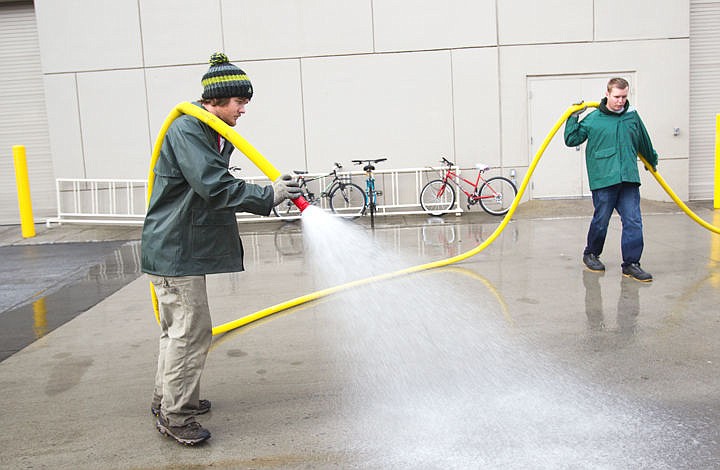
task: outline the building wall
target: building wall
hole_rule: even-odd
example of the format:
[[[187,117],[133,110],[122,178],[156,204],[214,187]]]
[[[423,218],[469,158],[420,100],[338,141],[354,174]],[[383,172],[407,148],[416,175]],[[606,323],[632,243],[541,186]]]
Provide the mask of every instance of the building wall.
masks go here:
[[[197,99],[201,93],[200,80],[211,52],[222,50],[251,77],[256,94],[236,129],[280,169],[328,170],[336,160],[350,166],[350,159],[385,155],[387,168],[425,167],[437,162],[442,154],[466,167],[480,161],[523,175],[533,156],[528,127],[530,104],[527,85],[533,77],[633,74],[631,100],[639,108],[661,156],[660,168],[672,173],[668,180],[683,198],[688,196],[688,132],[673,136],[673,128],[687,129],[689,112],[686,95],[674,92],[688,77],[689,5],[685,0],[573,0],[445,0],[276,0],[272,2],[254,0],[35,0],[55,177],[145,178],[154,138],[167,114],[179,102]],[[559,117],[572,102],[560,95],[547,114]],[[248,176],[260,174],[238,155],[234,157]],[[646,185],[645,197],[664,198],[652,185]],[[605,90],[599,89],[581,99],[597,102]]]

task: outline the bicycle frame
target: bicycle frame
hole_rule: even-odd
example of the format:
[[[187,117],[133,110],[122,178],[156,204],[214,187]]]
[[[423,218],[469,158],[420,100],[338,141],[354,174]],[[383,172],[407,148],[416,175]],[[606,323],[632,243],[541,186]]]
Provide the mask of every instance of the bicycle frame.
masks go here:
[[[377,208],[377,198],[379,194],[375,187],[375,179],[373,175],[375,168],[374,164],[388,160],[385,158],[380,158],[378,159],[352,160],[353,163],[360,165],[365,164],[363,168],[366,174],[365,205],[370,213],[371,227],[374,228],[374,219]]]
[[[349,181],[349,177],[344,177],[338,174],[338,170],[343,168],[336,163],[336,167],[330,172],[324,175],[311,177],[305,177],[300,171],[294,171],[298,176],[298,182],[305,191],[310,202],[313,203],[316,201],[316,197],[314,193],[310,191],[308,184],[314,181],[325,179],[332,176],[332,178],[320,192],[320,198],[327,198],[334,188],[336,186],[344,182]]]
[[[375,188],[375,179],[372,172],[366,172],[366,195],[368,198],[368,203],[372,204],[377,205],[377,194]]]
[[[486,169],[479,168],[478,171],[477,176],[474,182],[460,175],[450,167],[447,165],[442,179],[443,183],[447,184],[451,182],[472,201],[477,201],[481,199],[496,198],[496,192],[491,186],[487,186],[493,194],[484,196],[481,196],[478,192],[479,187],[487,181],[482,176]],[[473,188],[473,193],[466,190],[462,183],[463,183]]]

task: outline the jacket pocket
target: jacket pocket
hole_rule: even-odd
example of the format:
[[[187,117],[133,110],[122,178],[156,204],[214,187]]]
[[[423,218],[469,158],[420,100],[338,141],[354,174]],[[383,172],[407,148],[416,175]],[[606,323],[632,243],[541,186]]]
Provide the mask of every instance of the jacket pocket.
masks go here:
[[[601,149],[596,151],[594,155],[594,158],[598,159],[602,159],[611,157],[611,156],[615,155],[616,151],[614,148],[604,148],[606,149]]]
[[[192,257],[196,259],[218,258],[227,256],[233,253],[233,248],[237,243],[238,238],[234,211],[230,210],[216,211],[193,210],[192,215],[192,224],[191,247]]]

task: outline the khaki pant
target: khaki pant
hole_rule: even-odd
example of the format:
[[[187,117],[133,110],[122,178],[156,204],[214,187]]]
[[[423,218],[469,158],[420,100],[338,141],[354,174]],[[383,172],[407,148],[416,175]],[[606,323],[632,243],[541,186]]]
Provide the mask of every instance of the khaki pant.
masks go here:
[[[181,426],[194,421],[194,411],[199,408],[200,381],[212,338],[212,324],[208,305],[205,276],[167,277],[148,275],[154,287],[158,300],[161,331],[159,342],[158,368],[156,374],[153,403],[161,403],[162,413],[168,420],[170,426]]]

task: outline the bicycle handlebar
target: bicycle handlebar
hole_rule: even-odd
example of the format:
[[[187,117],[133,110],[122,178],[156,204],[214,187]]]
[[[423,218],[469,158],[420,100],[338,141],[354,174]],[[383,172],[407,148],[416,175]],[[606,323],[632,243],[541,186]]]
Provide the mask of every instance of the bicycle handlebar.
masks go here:
[[[341,170],[343,168],[342,164],[338,162],[334,162],[334,169],[324,176],[337,175],[337,170]],[[292,170],[292,172],[301,177],[309,173],[309,171],[303,170]],[[305,178],[306,181],[312,181],[321,178],[320,176],[309,179]],[[231,167],[230,170],[235,169],[239,170],[240,168]]]

